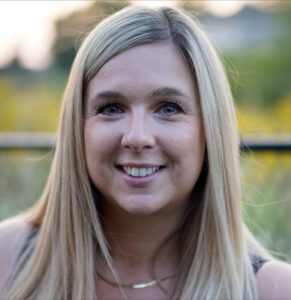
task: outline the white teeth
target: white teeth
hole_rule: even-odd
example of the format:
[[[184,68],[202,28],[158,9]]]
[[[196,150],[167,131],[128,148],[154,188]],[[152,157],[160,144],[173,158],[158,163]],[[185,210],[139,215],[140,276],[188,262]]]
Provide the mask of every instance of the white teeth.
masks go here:
[[[139,176],[142,177],[146,176],[147,172],[146,168],[142,168],[140,169],[139,170]]]
[[[124,171],[125,172],[129,175],[135,177],[144,177],[152,174],[156,172],[161,168],[157,166],[147,168],[143,168],[129,167],[124,166],[122,167]]]
[[[132,168],[129,173],[131,173],[132,176],[137,177],[139,176],[139,169],[137,168]]]

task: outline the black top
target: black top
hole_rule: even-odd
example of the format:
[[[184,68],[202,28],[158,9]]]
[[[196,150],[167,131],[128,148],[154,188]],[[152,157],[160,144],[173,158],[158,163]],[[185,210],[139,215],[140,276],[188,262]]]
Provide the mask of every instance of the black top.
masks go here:
[[[254,273],[256,274],[265,262],[267,262],[267,260],[257,255],[252,255],[251,257],[253,269]]]
[[[257,255],[252,254],[251,257],[252,265],[254,273],[256,274],[262,266],[263,264],[267,262],[267,260]],[[23,254],[27,248],[29,244],[36,236],[39,228],[34,226],[27,238],[20,252],[18,257],[20,258]]]

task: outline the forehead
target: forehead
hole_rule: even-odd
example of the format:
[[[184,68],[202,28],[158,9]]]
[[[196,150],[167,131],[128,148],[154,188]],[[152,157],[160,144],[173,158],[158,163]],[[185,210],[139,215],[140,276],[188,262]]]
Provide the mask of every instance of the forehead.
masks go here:
[[[87,87],[87,94],[89,97],[100,90],[113,89],[121,90],[125,88],[137,92],[142,89],[156,89],[162,86],[166,86],[182,90],[185,93],[195,93],[195,81],[190,69],[185,59],[173,43],[152,43],[131,48],[119,54],[108,61],[90,81]]]

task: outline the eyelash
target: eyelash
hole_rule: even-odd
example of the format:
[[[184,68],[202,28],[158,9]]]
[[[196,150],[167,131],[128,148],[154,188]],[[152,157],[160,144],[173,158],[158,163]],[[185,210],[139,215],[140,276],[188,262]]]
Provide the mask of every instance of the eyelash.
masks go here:
[[[174,108],[178,111],[175,114],[184,112],[181,104],[177,101],[165,101],[161,103],[159,107],[159,110],[164,107],[167,106],[173,108]],[[171,113],[170,115],[172,115]]]
[[[111,115],[112,113],[111,114],[105,113],[106,108],[107,109],[114,108],[112,107],[117,108],[120,110],[118,111],[123,111],[123,110],[120,104],[116,103],[107,103],[109,104],[102,105],[100,108],[96,109],[96,114],[100,114]]]
[[[113,115],[117,113],[123,113],[124,111],[124,110],[120,104],[116,103],[109,103],[107,104],[101,106],[101,107],[96,109],[96,114],[111,115]],[[160,103],[157,110],[158,112],[163,108],[166,106],[177,109],[175,113],[165,114],[168,115],[174,115],[179,113],[183,113],[184,111],[181,104],[177,101],[164,101]],[[118,112],[112,113],[105,112],[106,109],[111,109],[113,108],[117,108],[118,110]]]

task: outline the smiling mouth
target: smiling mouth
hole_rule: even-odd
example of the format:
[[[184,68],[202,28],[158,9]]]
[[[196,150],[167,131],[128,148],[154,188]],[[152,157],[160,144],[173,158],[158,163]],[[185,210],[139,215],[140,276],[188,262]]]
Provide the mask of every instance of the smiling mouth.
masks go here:
[[[116,167],[128,175],[132,177],[146,177],[151,175],[157,172],[161,169],[165,167],[161,166],[144,167],[140,168],[136,167],[122,166],[120,165]]]

